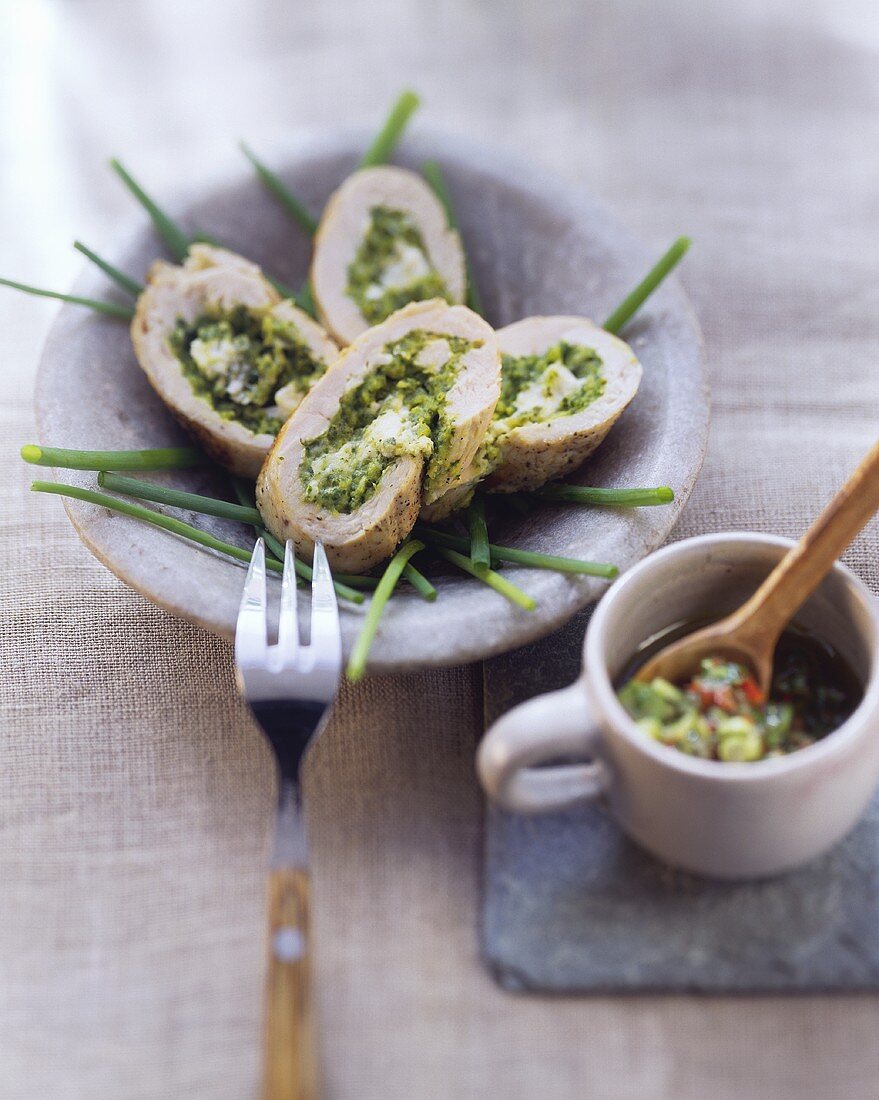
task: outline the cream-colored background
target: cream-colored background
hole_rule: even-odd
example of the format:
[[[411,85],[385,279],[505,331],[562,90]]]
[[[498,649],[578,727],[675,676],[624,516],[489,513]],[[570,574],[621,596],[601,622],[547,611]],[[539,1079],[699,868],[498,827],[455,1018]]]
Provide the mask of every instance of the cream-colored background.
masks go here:
[[[424,120],[520,151],[607,199],[658,250],[681,230],[697,239],[683,275],[704,323],[716,401],[709,462],[677,536],[740,525],[794,535],[876,437],[879,389],[879,284],[875,230],[879,213],[879,17],[872,1],[722,0],[539,3],[516,0],[368,0],[315,4],[278,0],[0,0],[0,271],[63,286],[79,266],[67,243],[76,235],[105,247],[131,206],[101,164],[115,151],[161,190],[204,158],[234,165],[234,140],[244,134],[267,155],[290,127],[342,119],[371,124],[406,82],[424,92]],[[0,543],[2,761],[0,765],[0,1097],[242,1099],[256,1094],[260,1002],[263,867],[273,803],[272,760],[233,693],[228,647],[148,606],[93,562],[71,532],[58,501],[31,497],[15,450],[32,435],[30,384],[40,344],[56,307],[0,290],[0,370],[3,378]],[[876,999],[519,999],[498,991],[477,962],[481,804],[473,773],[473,746],[482,728],[479,669],[368,683],[347,692],[307,771],[316,891],[317,981],[330,1096],[348,1098],[870,1097],[879,1087]],[[876,527],[849,554],[853,565],[877,588]]]

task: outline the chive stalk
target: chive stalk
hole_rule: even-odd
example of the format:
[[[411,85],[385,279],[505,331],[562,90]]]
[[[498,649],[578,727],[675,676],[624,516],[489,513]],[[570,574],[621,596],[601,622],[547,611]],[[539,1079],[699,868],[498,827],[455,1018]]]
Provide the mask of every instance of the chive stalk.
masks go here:
[[[205,465],[207,460],[204,454],[196,448],[186,447],[176,447],[136,450],[86,450],[46,447],[29,444],[21,448],[21,457],[30,464],[60,468],[97,471],[121,470],[138,471],[191,468]]]
[[[261,181],[274,196],[287,213],[292,217],[309,236],[313,236],[316,231],[318,223],[305,206],[289,189],[278,176],[265,165],[243,140],[239,144],[242,151],[253,167]]]
[[[134,311],[130,306],[72,295],[26,284],[0,277],[0,284],[33,296],[45,297],[83,306],[97,312],[111,316],[130,320],[134,315]]]
[[[352,650],[347,667],[348,680],[357,681],[364,677],[368,654],[377,631],[381,616],[388,601],[410,558],[424,548],[424,543],[417,540],[410,540],[397,551],[388,563],[370,602],[369,608],[363,626]]]
[[[603,326],[607,332],[616,333],[626,324],[666,277],[678,264],[687,252],[691,244],[691,238],[683,236],[677,239],[641,281],[609,316]]]
[[[471,562],[478,572],[485,573],[490,568],[491,560],[489,538],[485,515],[484,501],[481,496],[476,495],[467,510],[467,519],[470,536],[470,549],[469,553]]]
[[[187,236],[178,224],[165,213],[131,176],[120,162],[115,158],[110,161],[110,165],[129,190],[150,216],[154,226],[178,262],[184,262],[192,242],[204,242],[217,247],[227,247],[208,235],[200,233],[191,238]],[[316,311],[309,294],[304,291],[297,291],[263,271],[265,277],[282,297],[291,299],[301,308],[312,316],[316,317]],[[134,311],[126,311],[125,316],[132,316]],[[101,308],[89,302],[82,304],[91,304],[93,308]]]
[[[437,591],[430,581],[413,566],[407,563],[402,574],[426,601],[433,602],[437,597]],[[333,573],[334,577],[349,587],[371,590],[376,588],[379,582],[377,578],[363,574]],[[233,485],[240,504],[252,511],[256,511],[252,488],[243,479],[233,478]],[[283,560],[285,548],[261,525],[261,516],[256,525],[257,531],[265,540],[268,547]]]
[[[254,530],[258,538],[263,538],[267,552],[271,554],[274,559],[283,563],[285,559],[285,550],[278,540],[273,537],[264,527],[254,525]],[[297,572],[297,576],[296,583],[299,588],[304,582],[303,578]]]
[[[262,537],[265,543],[267,548],[277,560],[283,562],[285,558],[285,548],[268,530],[261,526],[255,525],[255,530],[258,537]]]
[[[453,564],[481,581],[503,596],[516,606],[528,611],[532,611],[536,608],[537,604],[534,598],[491,569],[482,571],[473,566],[470,558],[454,550],[445,548],[441,546],[434,546],[435,552]]]
[[[534,495],[546,500],[584,505],[594,505],[624,507],[638,507],[668,504],[674,500],[674,492],[669,486],[650,488],[611,489],[562,484],[549,484],[536,491]]]
[[[317,310],[314,298],[312,284],[310,279],[306,279],[299,291],[294,294],[295,304],[313,318],[317,319]]]
[[[171,488],[101,470],[98,476],[98,484],[103,488],[129,496],[200,513],[251,525],[259,525],[263,522],[257,509],[194,493]]]
[[[143,289],[142,285],[104,259],[77,239],[74,243],[74,248],[82,254],[106,274],[122,289],[136,298],[142,293]]]
[[[449,228],[460,230],[447,186],[439,165],[436,161],[427,161],[422,166],[422,173],[443,206],[445,210]],[[466,303],[471,310],[482,315],[482,303],[475,282],[469,260],[465,254],[466,288]]]
[[[232,478],[233,488],[241,506],[256,515],[256,520],[249,520],[258,537],[263,537],[267,547],[279,561],[283,562],[285,555],[285,548],[280,541],[265,528],[262,518],[255,506],[254,486],[243,478]],[[373,578],[358,575],[334,574],[333,578],[335,590],[339,596],[350,598],[349,593],[356,588],[374,589],[378,582]],[[294,555],[294,562],[297,574],[301,579],[310,582],[312,578],[312,568]]]
[[[506,562],[563,573],[594,576],[613,580],[618,574],[618,568],[611,564],[594,562],[546,554],[489,543],[492,563]],[[415,528],[416,535],[430,545],[468,552],[470,544],[468,539],[445,532],[423,524],[417,524]]]
[[[450,228],[458,228],[456,217],[447,186],[438,162],[432,160],[422,163],[421,172],[445,210],[447,223]]]
[[[190,244],[190,238],[180,227],[143,189],[124,167],[118,159],[112,158],[109,163],[112,169],[122,181],[126,187],[148,214],[155,228],[177,260],[181,262],[186,258]]]
[[[34,481],[31,486],[32,491],[74,498],[137,519],[168,531],[190,541],[247,564],[251,558],[251,552],[231,544],[176,518],[107,494],[61,483]],[[355,603],[362,603],[365,597],[360,593],[337,583],[336,592]],[[278,573],[283,572],[283,562],[267,558],[266,567]]]
[[[397,99],[391,109],[384,124],[360,162],[359,168],[372,167],[387,164],[411,116],[421,103],[417,93],[406,89]]]
[[[357,575],[351,576],[344,574],[333,574],[333,584],[337,595],[362,604],[364,597],[360,592],[356,591],[354,585],[365,588],[371,587],[371,585],[360,583],[366,579]],[[297,556],[299,555],[294,555],[294,564],[297,575],[310,584],[313,578],[313,568]],[[273,539],[273,544],[281,553],[281,560],[283,560],[283,548],[278,540]],[[264,528],[259,530],[263,537],[268,533]]]
[[[417,569],[412,564],[407,562],[403,571],[403,576],[416,590],[422,598],[429,602],[434,602],[438,594],[437,590],[433,584]]]

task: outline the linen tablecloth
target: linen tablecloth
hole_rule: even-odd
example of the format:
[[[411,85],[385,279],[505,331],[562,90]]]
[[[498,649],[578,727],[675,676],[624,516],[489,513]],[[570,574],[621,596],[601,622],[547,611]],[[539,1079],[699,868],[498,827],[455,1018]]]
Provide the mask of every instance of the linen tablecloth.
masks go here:
[[[879,13],[871,2],[789,0],[533,4],[527,0],[352,0],[346,3],[0,0],[0,274],[64,287],[79,264],[67,246],[75,235],[106,248],[130,204],[102,163],[117,152],[161,193],[204,158],[233,165],[235,139],[247,137],[267,155],[292,127],[344,121],[374,124],[403,85],[424,93],[424,121],[521,152],[603,198],[659,252],[680,231],[696,238],[682,274],[704,326],[714,392],[714,423],[705,471],[675,537],[736,527],[796,535],[876,438],[879,394],[879,281],[875,235],[879,203]],[[16,449],[32,437],[31,384],[40,345],[56,307],[0,290],[2,635],[0,809],[0,1097],[241,1099],[257,1093],[262,975],[263,877],[274,799],[272,759],[234,693],[229,647],[149,605],[103,570],[77,541],[57,500],[32,497]],[[329,1096],[346,1098],[545,1097],[866,1097],[877,1092],[879,1005],[872,999],[515,998],[496,988],[477,960],[481,802],[472,764],[482,716],[480,668],[372,680],[342,694],[333,722],[310,760],[306,780],[314,856],[317,992]],[[847,557],[876,591],[879,532],[874,524]]]

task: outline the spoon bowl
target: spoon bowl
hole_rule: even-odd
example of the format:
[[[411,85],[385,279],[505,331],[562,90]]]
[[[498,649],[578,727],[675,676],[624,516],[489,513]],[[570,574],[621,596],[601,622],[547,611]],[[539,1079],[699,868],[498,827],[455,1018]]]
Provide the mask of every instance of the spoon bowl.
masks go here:
[[[643,665],[634,678],[645,683],[658,677],[679,684],[697,670],[702,659],[718,656],[733,660],[749,668],[764,696],[768,695],[771,684],[774,652],[782,631],[829,572],[839,556],[879,508],[879,444],[878,440],[853,473],[800,540],[784,557],[752,596],[734,613],[671,644]]]

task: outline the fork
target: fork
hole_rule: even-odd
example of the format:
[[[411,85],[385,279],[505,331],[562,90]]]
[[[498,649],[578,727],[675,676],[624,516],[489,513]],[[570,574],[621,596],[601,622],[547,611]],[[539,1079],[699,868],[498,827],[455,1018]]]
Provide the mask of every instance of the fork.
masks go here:
[[[310,637],[309,645],[300,645],[293,543],[286,542],[277,645],[269,645],[267,635],[265,547],[261,538],[256,542],[247,574],[236,628],[235,651],[237,682],[275,753],[280,777],[274,847],[268,884],[268,957],[266,987],[263,1100],[311,1100],[318,1095],[317,1066],[310,974],[310,877],[299,773],[306,749],[321,728],[339,685],[342,657],[338,609],[330,569],[322,544],[314,548]]]

